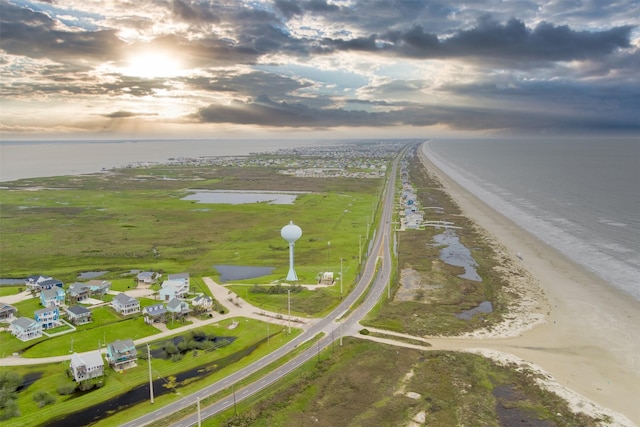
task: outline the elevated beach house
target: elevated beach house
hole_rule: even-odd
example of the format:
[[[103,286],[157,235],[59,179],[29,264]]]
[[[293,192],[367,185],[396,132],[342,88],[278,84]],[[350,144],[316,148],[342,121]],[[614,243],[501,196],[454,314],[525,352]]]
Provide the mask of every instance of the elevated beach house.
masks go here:
[[[147,324],[151,324],[155,322],[164,322],[166,318],[167,312],[165,305],[163,303],[159,303],[149,306],[145,307],[142,311],[144,316],[144,320]]]
[[[90,298],[90,291],[88,286],[84,283],[79,282],[75,282],[68,286],[70,287],[67,290],[67,297],[69,304],[74,304],[85,301]]]
[[[159,292],[160,299],[167,302],[177,298],[180,299],[184,298],[187,296],[189,289],[189,285],[183,280],[167,280],[162,283],[162,286]]]
[[[193,299],[191,303],[193,308],[195,312],[201,313],[210,311],[213,306],[213,302],[212,298],[207,295],[198,295]]]
[[[77,383],[95,378],[104,376],[104,362],[99,351],[90,352],[81,354],[73,353],[70,360],[70,369],[74,379]]]
[[[70,322],[74,325],[80,325],[92,322],[92,314],[91,310],[79,305],[75,305],[65,309],[68,318]]]
[[[34,339],[42,337],[42,325],[38,322],[33,319],[28,318],[24,317],[16,318],[10,325],[11,334],[22,341],[28,341]]]
[[[157,282],[157,281],[161,274],[157,273],[148,271],[144,271],[139,273],[138,273],[136,277],[138,285],[138,286],[143,285],[151,285]]]
[[[17,308],[11,305],[0,302],[0,321],[11,321],[16,316],[17,312]]]
[[[60,314],[59,307],[54,305],[49,305],[51,306],[41,309],[34,311],[35,320],[42,325],[42,330],[50,329],[56,327],[60,325]]]
[[[38,292],[56,287],[62,288],[64,283],[60,281],[47,276],[37,275],[33,275],[25,278],[25,284],[28,290]]]
[[[120,371],[137,366],[137,351],[134,342],[130,339],[125,340],[117,340],[107,345],[107,359],[114,370]]]
[[[52,305],[58,306],[64,303],[66,294],[65,290],[56,286],[50,289],[42,290],[40,294],[40,304],[44,307],[48,307]]]
[[[167,312],[171,313],[173,319],[178,319],[186,316],[190,311],[188,303],[182,300],[175,298],[168,302],[166,307]]]
[[[137,299],[127,295],[124,293],[120,293],[113,298],[111,304],[115,311],[123,315],[128,315],[138,313],[141,309],[139,301]]]

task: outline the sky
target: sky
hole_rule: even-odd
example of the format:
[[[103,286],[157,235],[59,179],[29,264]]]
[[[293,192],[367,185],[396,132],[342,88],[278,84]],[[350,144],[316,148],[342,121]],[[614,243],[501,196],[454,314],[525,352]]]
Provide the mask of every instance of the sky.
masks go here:
[[[473,0],[469,1],[433,0],[0,0],[0,139],[70,139],[263,137],[421,137],[455,135],[529,135],[640,134],[640,0]]]

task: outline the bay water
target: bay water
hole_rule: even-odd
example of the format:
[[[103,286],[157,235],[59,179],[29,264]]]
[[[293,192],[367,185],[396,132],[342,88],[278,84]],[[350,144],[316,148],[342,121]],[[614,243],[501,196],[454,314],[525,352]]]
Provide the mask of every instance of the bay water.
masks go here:
[[[563,253],[580,265],[636,299],[640,299],[640,142],[634,139],[616,138],[575,138],[515,139],[445,139],[431,140],[422,147],[432,162],[469,191],[541,240]]]

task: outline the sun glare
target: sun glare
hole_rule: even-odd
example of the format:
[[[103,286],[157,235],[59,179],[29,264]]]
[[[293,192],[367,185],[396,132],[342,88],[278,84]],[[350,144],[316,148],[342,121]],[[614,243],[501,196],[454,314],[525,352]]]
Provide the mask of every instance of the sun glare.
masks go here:
[[[174,77],[182,73],[182,65],[177,57],[173,57],[166,53],[155,52],[151,53],[144,53],[130,57],[127,67],[121,71],[124,75],[146,78],[169,77]]]

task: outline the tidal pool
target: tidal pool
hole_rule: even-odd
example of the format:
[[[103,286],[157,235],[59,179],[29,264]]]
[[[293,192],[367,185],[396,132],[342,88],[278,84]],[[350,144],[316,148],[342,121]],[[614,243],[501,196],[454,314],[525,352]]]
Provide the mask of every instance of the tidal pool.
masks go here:
[[[477,306],[473,308],[462,312],[455,315],[458,319],[466,320],[470,320],[475,315],[479,313],[491,313],[493,310],[491,301],[484,301]]]
[[[444,246],[440,251],[439,259],[448,264],[465,268],[465,273],[457,276],[466,279],[481,282],[482,278],[478,274],[475,268],[478,265],[473,258],[469,249],[460,242],[459,238],[453,229],[448,229],[443,233],[436,235],[433,239],[437,246]]]

